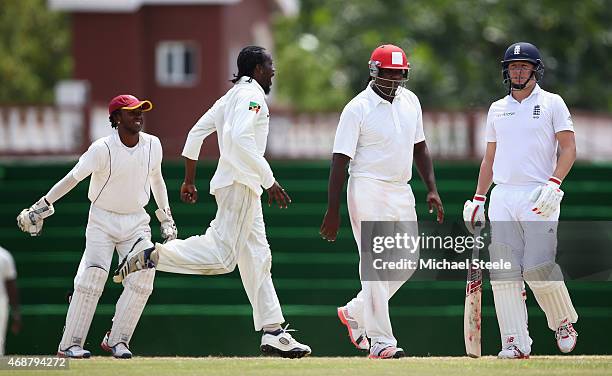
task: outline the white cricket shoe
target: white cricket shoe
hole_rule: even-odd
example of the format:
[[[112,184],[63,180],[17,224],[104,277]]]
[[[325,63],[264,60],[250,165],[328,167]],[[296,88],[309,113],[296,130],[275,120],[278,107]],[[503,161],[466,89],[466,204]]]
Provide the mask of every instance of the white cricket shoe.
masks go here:
[[[159,255],[153,243],[148,238],[139,238],[134,244],[128,254],[124,258],[119,265],[113,276],[113,281],[116,283],[120,283],[126,278],[128,274],[145,269],[155,268],[159,260]]]
[[[124,344],[126,343],[120,342],[113,346],[109,346],[108,340],[110,335],[110,331],[108,331],[103,339],[101,343],[101,348],[105,351],[112,353],[113,357],[121,359],[128,359],[132,358],[132,354],[128,347]]]
[[[364,350],[370,350],[370,344],[366,335],[365,329],[359,326],[359,323],[350,315],[346,306],[342,307],[338,307],[337,310],[338,317],[342,324],[346,326],[350,340],[357,349]]]
[[[525,353],[519,349],[516,345],[509,345],[504,348],[498,353],[498,358],[501,359],[528,359],[529,357],[529,353]]]
[[[60,357],[65,358],[86,359],[91,357],[91,352],[82,348],[82,347],[78,345],[74,345],[64,350],[58,349],[57,356]]]
[[[578,334],[573,327],[572,323],[569,323],[567,319],[562,322],[560,327],[557,330],[555,334],[557,345],[559,349],[562,353],[568,353],[572,351],[575,347],[577,342],[577,338]]]
[[[279,330],[275,333],[264,332],[263,337],[262,335],[260,350],[267,355],[277,355],[284,358],[301,358],[311,354],[311,349],[310,347],[295,340],[288,332],[295,330],[291,329],[287,329],[289,325],[284,328]]]
[[[393,345],[379,342],[376,342],[370,349],[369,359],[395,359],[404,357],[405,353],[403,349]]]
[[[532,341],[531,338],[527,337],[529,344],[528,346],[519,346],[520,344],[516,335],[507,335],[503,337],[503,345],[502,349],[498,354],[498,359],[528,359],[531,349],[531,345]]]

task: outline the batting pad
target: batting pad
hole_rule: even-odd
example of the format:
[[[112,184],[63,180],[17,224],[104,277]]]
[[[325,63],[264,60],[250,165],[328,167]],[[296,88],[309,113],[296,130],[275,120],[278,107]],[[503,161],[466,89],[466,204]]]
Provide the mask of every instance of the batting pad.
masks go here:
[[[109,346],[113,346],[121,342],[125,343],[129,348],[129,343],[143,310],[150,295],[152,293],[155,274],[155,269],[141,270],[130,274],[123,280],[124,289],[116,305],[116,309],[111,330],[108,341]]]
[[[538,303],[546,315],[549,328],[555,332],[563,320],[568,320],[572,323],[576,322],[578,318],[567,289],[563,280],[563,276],[559,265],[554,262],[550,262],[528,270],[524,271],[524,277],[534,294]]]
[[[490,261],[495,262],[510,261],[512,266],[508,269],[496,268],[490,269],[490,277],[492,281],[522,281],[523,277],[521,273],[521,267],[518,263],[514,261],[512,249],[509,245],[498,242],[493,242],[489,245]]]
[[[494,298],[496,313],[498,321],[503,348],[510,344],[516,345],[523,353],[530,354],[532,340],[529,336],[527,325],[527,312],[525,302],[523,295],[523,281],[491,281]]]
[[[108,276],[108,271],[98,267],[88,267],[80,275],[74,289],[67,314],[63,335],[59,346],[60,350],[65,350],[72,346],[77,345],[83,347],[99,299],[103,291],[106,280]]]

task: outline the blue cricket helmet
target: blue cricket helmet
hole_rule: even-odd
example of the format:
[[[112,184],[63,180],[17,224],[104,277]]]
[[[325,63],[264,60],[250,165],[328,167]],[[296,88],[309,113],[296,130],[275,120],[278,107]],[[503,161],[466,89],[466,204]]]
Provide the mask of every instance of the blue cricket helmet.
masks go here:
[[[536,46],[527,42],[518,42],[512,44],[507,48],[502,61],[502,72],[504,83],[510,87],[511,84],[508,69],[509,63],[516,61],[526,61],[534,64],[534,69],[533,73],[535,76],[536,82],[540,82],[542,80],[544,73],[544,65],[542,61],[541,54]]]

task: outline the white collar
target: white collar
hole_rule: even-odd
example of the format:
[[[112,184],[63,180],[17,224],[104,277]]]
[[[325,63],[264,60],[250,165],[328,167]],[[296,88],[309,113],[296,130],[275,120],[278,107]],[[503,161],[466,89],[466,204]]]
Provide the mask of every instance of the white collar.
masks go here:
[[[137,149],[141,144],[142,146],[142,134],[143,133],[139,132],[139,139],[137,144],[131,147],[128,146],[124,144],[121,140],[117,130],[116,128],[113,132],[112,137],[115,143],[124,148],[127,150],[131,151]]]
[[[242,76],[237,82],[236,84],[250,84],[256,87],[261,93],[265,95],[265,93],[263,89],[255,79],[248,76]]]
[[[538,84],[536,83],[535,87],[534,88],[528,97],[527,97],[521,102],[519,102],[510,94],[507,95],[509,101],[517,103],[521,103],[524,102],[534,96],[539,94],[542,90]]]
[[[393,104],[387,100],[383,98],[372,89],[372,81],[370,81],[367,86],[366,91],[367,94],[370,101],[375,105],[377,105],[381,103],[386,103]],[[394,102],[400,98],[402,96],[396,93],[396,95],[394,98]]]

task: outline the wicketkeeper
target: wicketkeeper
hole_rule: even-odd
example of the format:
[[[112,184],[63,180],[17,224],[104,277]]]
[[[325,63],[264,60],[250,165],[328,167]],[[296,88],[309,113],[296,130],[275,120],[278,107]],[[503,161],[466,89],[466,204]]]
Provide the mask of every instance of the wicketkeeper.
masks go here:
[[[162,148],[159,138],[141,131],[144,124],[144,112],[151,110],[153,106],[149,100],[142,101],[131,95],[121,95],[112,99],[109,105],[109,117],[113,131],[111,135],[95,141],[81,157],[75,167],[44,196],[28,209],[24,209],[17,218],[19,229],[34,236],[40,235],[44,220],[54,213],[53,204],[75,187],[79,182],[91,175],[88,196],[91,203],[86,231],[86,246],[74,282],[74,291],[71,297],[62,338],[58,348],[58,356],[76,358],[90,358],[91,352],[83,348],[94,313],[108,276],[114,250],[118,252],[121,261],[133,247],[150,238],[149,216],[143,208],[148,204],[152,191],[158,207],[156,214],[161,223],[161,234],[166,239],[175,239],[178,232],[171,215],[166,188],[161,172]],[[117,358],[131,358],[129,343],[147,300],[152,291],[155,269],[149,269],[132,274],[123,280],[124,289],[117,303],[111,330],[105,336],[101,345],[103,349],[110,352]]]

